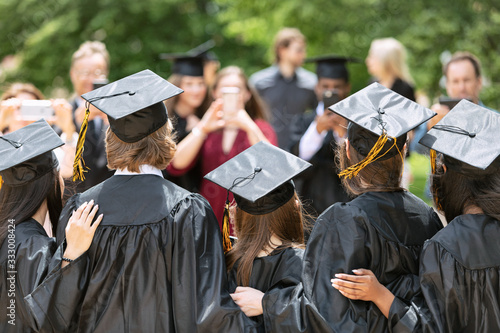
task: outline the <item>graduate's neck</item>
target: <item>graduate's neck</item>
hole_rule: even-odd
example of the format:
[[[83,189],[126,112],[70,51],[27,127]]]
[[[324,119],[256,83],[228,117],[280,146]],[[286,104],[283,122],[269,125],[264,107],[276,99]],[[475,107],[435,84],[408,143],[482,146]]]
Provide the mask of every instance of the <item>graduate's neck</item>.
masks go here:
[[[36,213],[31,217],[43,226],[47,215],[48,209],[47,203],[47,199],[45,199],[40,206]]]
[[[379,83],[389,89],[391,89],[396,79],[397,78],[393,75],[389,73],[384,73],[379,76]]]
[[[267,256],[273,252],[278,246],[282,245],[282,241],[273,234],[271,237],[270,242],[263,250],[259,252],[258,257],[262,257]]]
[[[468,206],[464,208],[464,214],[484,214],[483,210],[479,207],[475,205],[468,205]]]

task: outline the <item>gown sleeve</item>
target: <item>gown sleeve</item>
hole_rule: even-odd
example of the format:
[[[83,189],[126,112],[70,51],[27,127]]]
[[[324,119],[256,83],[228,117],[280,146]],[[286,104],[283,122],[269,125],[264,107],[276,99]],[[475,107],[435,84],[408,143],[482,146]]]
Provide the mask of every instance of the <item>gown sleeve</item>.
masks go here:
[[[336,273],[349,272],[353,269],[361,267],[369,267],[371,257],[367,245],[367,233],[362,223],[352,223],[353,219],[349,209],[330,209],[319,217],[316,223],[307,247],[304,258],[302,283],[295,288],[284,289],[278,292],[267,293],[263,298],[264,319],[268,331],[330,332],[355,332],[367,330],[367,321],[372,311],[378,311],[364,302],[348,300],[331,286],[330,280]],[[281,326],[287,329],[280,330]]]
[[[252,332],[255,324],[241,312],[239,308],[232,300],[227,289],[227,283],[226,270],[220,232],[215,216],[208,203],[200,195],[194,194],[179,203],[175,209],[174,222],[174,243],[171,251],[172,293],[172,309],[176,327],[178,332]]]
[[[87,279],[87,266],[89,263],[88,255],[84,254],[63,268],[61,268],[61,264],[65,246],[64,241],[64,233],[65,227],[73,210],[75,209],[75,197],[72,197],[68,202],[61,215],[58,227],[58,235],[60,244],[54,254],[51,264],[50,274],[34,289],[23,296],[30,313],[30,318],[32,318],[32,328],[37,332],[67,332],[71,319],[81,303],[83,297]]]
[[[397,297],[391,306],[389,316],[389,328],[391,332],[451,332],[462,331],[469,311],[469,298],[466,286],[469,275],[456,266],[460,266],[451,255],[436,242],[428,241],[425,245],[422,255],[420,273],[421,292],[409,301]]]

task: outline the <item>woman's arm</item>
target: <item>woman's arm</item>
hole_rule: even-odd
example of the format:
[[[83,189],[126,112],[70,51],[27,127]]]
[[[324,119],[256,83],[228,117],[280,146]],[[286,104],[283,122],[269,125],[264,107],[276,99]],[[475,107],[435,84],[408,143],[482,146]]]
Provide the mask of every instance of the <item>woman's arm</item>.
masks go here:
[[[357,269],[352,271],[357,275],[341,274],[335,274],[336,278],[331,280],[333,287],[338,290],[341,294],[350,299],[356,300],[371,301],[375,304],[387,319],[389,316],[389,311],[395,297],[386,287],[379,283],[372,271],[364,269]]]
[[[238,111],[234,117],[226,121],[226,126],[234,126],[239,128],[245,131],[249,140],[251,146],[261,141],[270,142],[261,130],[244,109]]]
[[[222,119],[222,100],[215,100],[212,104],[201,120],[193,129],[177,146],[177,150],[171,164],[174,168],[179,170],[187,168],[191,164],[198,154],[208,134],[221,128],[225,125],[224,121]]]

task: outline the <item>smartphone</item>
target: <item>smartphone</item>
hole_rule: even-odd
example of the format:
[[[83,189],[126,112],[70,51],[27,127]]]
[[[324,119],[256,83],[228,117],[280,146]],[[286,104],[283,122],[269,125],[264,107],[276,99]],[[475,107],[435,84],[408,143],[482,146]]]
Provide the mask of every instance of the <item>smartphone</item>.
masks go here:
[[[97,89],[104,86],[109,83],[108,79],[98,79],[93,81],[93,90]]]
[[[23,100],[21,104],[20,111],[20,119],[30,121],[35,121],[43,118],[49,120],[55,118],[55,111],[52,106],[52,102],[49,100]]]
[[[225,119],[230,118],[238,111],[239,107],[239,95],[240,89],[236,87],[222,87],[221,89],[223,101],[223,107],[224,117]]]
[[[326,109],[334,104],[335,104],[340,101],[340,97],[337,91],[333,90],[327,90],[323,92],[322,99],[324,104],[324,108]]]
[[[439,99],[439,104],[446,105],[450,110],[456,106],[462,99],[458,99],[452,98],[445,96],[441,96]],[[471,100],[467,99],[468,100],[470,101]]]

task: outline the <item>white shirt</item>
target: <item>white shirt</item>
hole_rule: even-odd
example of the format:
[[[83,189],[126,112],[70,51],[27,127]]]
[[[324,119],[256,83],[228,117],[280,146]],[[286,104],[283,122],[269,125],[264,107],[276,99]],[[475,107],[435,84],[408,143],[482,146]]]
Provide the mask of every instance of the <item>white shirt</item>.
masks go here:
[[[135,172],[131,172],[126,168],[122,169],[118,169],[116,170],[114,175],[139,175],[148,174],[155,175],[159,176],[163,178],[163,175],[161,170],[150,165],[144,164],[139,167],[140,171],[139,173]]]

